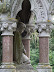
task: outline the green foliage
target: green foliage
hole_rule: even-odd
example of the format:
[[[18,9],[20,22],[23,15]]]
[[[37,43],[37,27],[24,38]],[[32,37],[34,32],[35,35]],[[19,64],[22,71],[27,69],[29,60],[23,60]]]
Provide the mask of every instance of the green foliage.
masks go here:
[[[50,64],[52,67],[52,72],[54,72],[54,30],[52,30],[51,35],[49,42],[49,50],[50,48],[49,53],[49,60]]]
[[[34,68],[35,70],[36,68],[36,67],[39,62],[39,38],[36,36],[38,35],[37,32],[35,36],[35,32],[31,37],[31,39],[30,44],[31,42],[30,47],[30,55],[31,63]]]
[[[54,72],[54,65],[52,68],[52,72]]]
[[[52,67],[53,65],[54,67],[54,30],[52,30],[51,35],[49,42],[49,50],[50,48],[49,53],[49,61]]]
[[[51,51],[50,49],[49,55],[49,59],[50,65],[52,65],[53,67],[54,63],[54,51]]]

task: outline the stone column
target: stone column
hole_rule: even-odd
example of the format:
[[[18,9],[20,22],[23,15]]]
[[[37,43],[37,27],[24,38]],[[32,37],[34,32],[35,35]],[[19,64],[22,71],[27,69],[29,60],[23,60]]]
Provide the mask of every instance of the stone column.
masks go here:
[[[32,33],[33,31],[34,33],[35,26],[32,24],[27,24],[26,27],[25,31],[27,32],[26,36],[23,37],[22,40],[24,47],[25,48],[27,57],[30,58],[30,38],[31,40],[30,36]]]
[[[39,63],[37,69],[38,72],[52,72],[52,69],[49,63],[49,39],[51,30],[53,26],[51,23],[43,22],[45,23],[38,23],[37,27],[39,32]]]
[[[28,38],[23,38],[22,40],[24,47],[25,48],[27,57],[30,58],[30,37],[26,37]]]
[[[3,46],[2,53],[2,63],[1,68],[2,68],[1,72],[7,72],[5,71],[10,72],[16,72],[16,67],[14,66],[13,59],[13,38],[14,34],[13,36],[13,31],[15,31],[17,26],[16,25],[16,21],[12,20],[6,20],[6,22],[2,22],[1,24],[1,28],[2,34],[1,33],[2,37],[2,48]],[[3,70],[3,68],[4,68],[4,69]]]
[[[49,37],[39,37],[39,63],[49,63]]]
[[[2,42],[3,48],[2,46],[3,49],[3,51],[2,56],[3,54],[2,58],[2,62],[5,63],[9,63],[7,62],[13,63],[13,36],[2,36]]]

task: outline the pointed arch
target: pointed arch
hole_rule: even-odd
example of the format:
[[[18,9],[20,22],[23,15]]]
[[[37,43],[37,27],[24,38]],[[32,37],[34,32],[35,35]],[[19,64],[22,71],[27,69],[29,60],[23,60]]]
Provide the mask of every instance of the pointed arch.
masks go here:
[[[46,3],[48,3],[44,0],[30,0],[31,4],[31,10],[35,13],[37,20],[37,22],[41,22],[49,20],[48,19],[48,10],[47,12],[48,6],[46,6]]]
[[[16,18],[17,13],[22,9],[22,4],[23,0],[13,0],[11,3],[11,16],[12,18]]]
[[[37,20],[35,21],[39,22],[43,22],[48,20],[48,12],[49,6],[48,8],[49,4],[47,0],[29,0],[31,4],[31,11],[32,11],[35,13]],[[15,18],[17,14],[22,8],[22,2],[25,0],[13,0],[11,11],[11,17]],[[48,3],[48,4],[47,5],[47,3]]]

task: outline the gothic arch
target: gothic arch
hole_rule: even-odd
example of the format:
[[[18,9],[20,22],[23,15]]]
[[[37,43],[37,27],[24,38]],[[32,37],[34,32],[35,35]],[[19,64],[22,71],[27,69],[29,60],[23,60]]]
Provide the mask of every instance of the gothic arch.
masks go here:
[[[47,12],[48,8],[48,5],[45,5],[48,3],[44,0],[34,0],[30,1],[31,3],[31,10],[35,13],[37,20],[37,22],[43,22],[48,20],[48,10]]]
[[[32,11],[35,13],[37,20],[35,21],[39,22],[43,22],[48,20],[48,14],[49,4],[47,0],[29,0],[31,4],[31,11]],[[12,6],[11,11],[11,17],[14,18],[15,18],[17,14],[22,8],[22,4],[23,0],[12,0],[14,1],[11,0],[11,8]]]
[[[16,18],[17,13],[22,9],[22,4],[23,0],[15,0],[13,1],[11,0],[11,16],[12,18]]]

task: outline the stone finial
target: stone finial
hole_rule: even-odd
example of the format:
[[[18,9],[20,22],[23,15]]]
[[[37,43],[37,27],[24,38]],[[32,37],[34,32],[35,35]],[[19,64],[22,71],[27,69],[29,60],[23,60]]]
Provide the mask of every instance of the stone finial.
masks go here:
[[[40,38],[41,37],[49,37],[50,35],[50,33],[54,27],[54,25],[51,23],[45,22],[41,22],[43,23],[37,23],[35,28],[38,30]]]
[[[13,35],[13,31],[15,31],[17,26],[16,22],[12,21],[8,22],[1,22],[0,27],[0,31],[2,31],[2,35]]]

